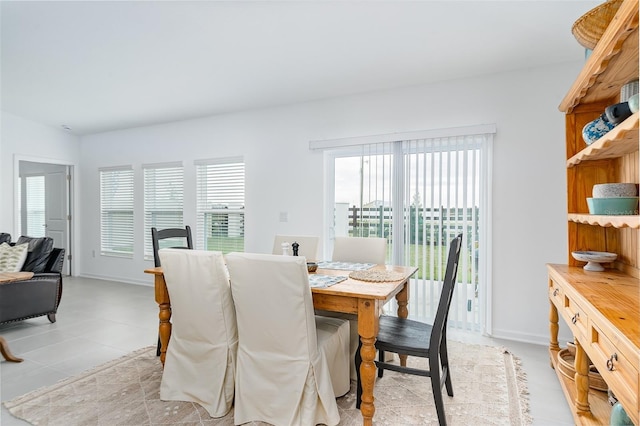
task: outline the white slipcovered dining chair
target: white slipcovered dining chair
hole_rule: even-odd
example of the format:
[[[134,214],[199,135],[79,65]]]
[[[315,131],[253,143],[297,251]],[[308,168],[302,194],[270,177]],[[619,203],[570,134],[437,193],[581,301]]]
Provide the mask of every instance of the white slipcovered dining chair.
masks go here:
[[[387,247],[385,238],[377,237],[335,237],[332,258],[333,261],[363,263],[385,264]],[[355,361],[355,357],[359,347],[360,341],[358,330],[357,315],[321,311],[317,311],[319,315],[348,319],[350,323],[350,356],[352,361],[350,364],[350,376],[352,380],[357,380],[357,374]],[[393,354],[389,353],[386,358],[391,361]]]
[[[160,390],[160,400],[188,401],[200,404],[213,417],[224,417],[233,406],[237,347],[238,341],[237,326],[226,266],[221,252],[196,250],[160,249],[159,253],[172,309],[172,333],[168,346]]]
[[[305,258],[266,254],[231,253],[226,256],[237,319],[239,335],[234,415],[235,425],[257,420],[277,425],[294,425],[307,426],[321,423],[330,426],[338,424],[340,419],[335,398],[349,390],[349,368],[350,360],[348,350],[349,323],[338,318],[315,318]]]
[[[289,254],[293,254],[291,246],[295,242],[299,243],[298,254],[299,256],[303,256],[309,261],[314,261],[318,260],[317,252],[318,248],[319,237],[315,236],[285,235],[277,234],[274,239],[272,254],[283,255],[282,244],[287,242],[289,246]]]
[[[335,237],[332,258],[333,261],[360,263],[386,264],[386,239],[381,237]]]

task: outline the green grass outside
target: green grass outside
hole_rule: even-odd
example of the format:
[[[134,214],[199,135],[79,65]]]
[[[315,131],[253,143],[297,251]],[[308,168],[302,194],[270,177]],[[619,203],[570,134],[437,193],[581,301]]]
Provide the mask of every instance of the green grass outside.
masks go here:
[[[408,261],[410,266],[417,266],[418,270],[414,276],[415,278],[424,279],[442,280],[445,274],[448,251],[448,247],[439,245],[430,246],[416,245],[410,245],[410,251],[408,255]],[[461,279],[465,274],[467,278],[467,283],[471,283],[472,278],[471,269],[471,264],[470,253],[466,263],[467,267],[467,273],[463,274],[459,269],[458,274],[458,283]],[[461,257],[459,264],[464,264]],[[461,254],[461,256],[465,255],[464,250]],[[433,265],[431,259],[433,255]]]
[[[232,252],[244,252],[244,237],[235,237],[213,238],[209,237],[207,240],[207,250],[212,251],[220,251],[226,254]]]

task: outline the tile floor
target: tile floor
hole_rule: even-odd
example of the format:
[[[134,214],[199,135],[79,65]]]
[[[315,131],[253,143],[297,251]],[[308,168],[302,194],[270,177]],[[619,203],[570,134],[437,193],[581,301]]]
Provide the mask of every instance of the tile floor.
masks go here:
[[[117,282],[65,276],[62,300],[55,324],[49,323],[46,316],[17,323],[0,325],[0,334],[7,340],[14,355],[24,358],[23,363],[0,362],[0,401],[8,400],[40,387],[46,386],[144,346],[155,345],[157,337],[157,305],[154,300],[154,287],[126,284]],[[468,342],[504,346],[521,359],[523,368],[527,374],[531,413],[535,426],[574,425],[572,417],[554,372],[549,366],[548,354],[546,346],[494,339],[450,330],[449,339]],[[0,413],[0,425],[5,426],[27,425],[23,421],[16,419],[2,406]]]

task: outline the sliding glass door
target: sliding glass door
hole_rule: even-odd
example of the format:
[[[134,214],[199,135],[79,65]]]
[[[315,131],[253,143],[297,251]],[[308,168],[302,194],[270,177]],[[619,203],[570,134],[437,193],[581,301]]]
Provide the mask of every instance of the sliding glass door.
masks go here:
[[[449,316],[450,326],[477,331],[482,330],[486,282],[480,279],[486,275],[486,226],[489,213],[488,201],[489,159],[491,136],[484,134],[471,134],[459,136],[403,140],[346,147],[330,151],[328,159],[333,200],[333,222],[330,226],[330,236],[343,236],[385,237],[388,242],[387,264],[418,266],[418,271],[411,282],[410,316],[429,321],[434,317],[444,273],[449,243],[457,234],[463,233],[463,245],[456,289]],[[395,306],[389,304],[387,311],[395,313]]]

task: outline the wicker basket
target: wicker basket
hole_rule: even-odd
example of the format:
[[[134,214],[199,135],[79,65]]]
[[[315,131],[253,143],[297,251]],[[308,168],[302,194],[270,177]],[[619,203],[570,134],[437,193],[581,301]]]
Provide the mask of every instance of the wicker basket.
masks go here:
[[[624,0],[610,0],[597,6],[586,13],[577,20],[573,25],[572,32],[579,44],[588,49],[594,49],[600,39],[615,15],[623,1]]]
[[[569,379],[574,380],[575,372],[574,364],[575,356],[569,347],[559,351],[557,355],[558,357],[558,362],[557,367],[561,373]],[[588,375],[589,379],[589,387],[596,390],[603,391],[607,391],[608,387],[605,381],[593,365],[589,365],[589,371]]]

